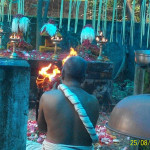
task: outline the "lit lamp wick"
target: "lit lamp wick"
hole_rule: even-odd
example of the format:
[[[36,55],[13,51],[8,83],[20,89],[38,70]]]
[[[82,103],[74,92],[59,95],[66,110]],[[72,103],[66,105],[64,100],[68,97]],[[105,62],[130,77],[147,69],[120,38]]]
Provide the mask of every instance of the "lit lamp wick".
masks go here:
[[[100,36],[103,36],[103,34],[101,30],[99,33]]]
[[[102,53],[102,45],[106,43],[107,43],[108,40],[103,36],[103,32],[101,31],[97,32],[100,34],[96,36],[96,40],[97,42],[100,46],[99,56],[98,56],[97,60],[99,61],[103,60]]]

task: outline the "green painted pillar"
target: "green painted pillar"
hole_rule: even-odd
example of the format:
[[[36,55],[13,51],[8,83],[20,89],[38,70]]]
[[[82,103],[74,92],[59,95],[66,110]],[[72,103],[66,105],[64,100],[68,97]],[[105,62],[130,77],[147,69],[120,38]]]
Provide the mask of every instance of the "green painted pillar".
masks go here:
[[[136,63],[135,69],[134,84],[134,95],[143,94],[150,94],[150,67],[149,65],[145,66],[141,66],[137,64]],[[134,139],[133,137],[132,142],[136,145],[130,145],[130,148],[128,149],[135,150],[150,150],[150,143],[148,139],[148,141],[140,139]],[[139,141],[137,143],[139,143],[138,146],[135,141]]]
[[[150,93],[150,66],[141,66],[137,64],[136,63],[135,70],[134,85],[134,95],[141,94],[146,94]]]

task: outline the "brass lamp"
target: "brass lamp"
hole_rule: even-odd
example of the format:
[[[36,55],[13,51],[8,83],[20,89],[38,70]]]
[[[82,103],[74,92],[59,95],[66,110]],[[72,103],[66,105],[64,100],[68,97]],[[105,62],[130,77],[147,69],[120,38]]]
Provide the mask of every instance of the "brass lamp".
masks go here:
[[[99,55],[97,59],[99,61],[103,60],[102,53],[102,45],[106,43],[107,43],[108,40],[103,36],[103,32],[101,31],[99,31],[97,37],[96,35],[96,40],[98,44],[100,47]]]
[[[16,52],[16,45],[20,40],[20,36],[19,36],[15,33],[11,35],[10,38],[10,42],[13,43],[13,51],[10,57],[13,58],[17,58],[18,56],[18,54]]]
[[[62,37],[60,33],[58,32],[52,37],[51,38],[52,41],[54,45],[55,43],[54,53],[52,57],[52,59],[57,60],[58,56],[56,53],[57,51],[57,45],[62,41]]]

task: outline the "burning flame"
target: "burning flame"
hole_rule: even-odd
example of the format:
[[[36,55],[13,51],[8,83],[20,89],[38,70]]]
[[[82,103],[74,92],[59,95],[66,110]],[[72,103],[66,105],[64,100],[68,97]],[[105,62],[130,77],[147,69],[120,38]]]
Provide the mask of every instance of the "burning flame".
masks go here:
[[[4,32],[3,31],[2,27],[1,29],[0,27],[0,33]]]
[[[57,81],[57,78],[58,80],[61,74],[61,72],[56,65],[53,65],[51,64],[47,67],[43,67],[39,72],[39,76],[37,78],[36,83],[39,88],[43,88],[44,91],[50,90],[52,87],[54,81]]]
[[[10,39],[20,39],[20,37],[21,36],[17,35],[14,34],[10,36]]]
[[[64,64],[67,60],[68,59],[72,56],[77,56],[77,52],[72,48],[70,48],[70,52],[68,56],[62,60],[62,64],[64,65]]]
[[[52,64],[48,64],[50,65],[46,67],[43,67],[39,72],[39,76],[37,78],[36,83],[39,88],[43,88],[45,91],[50,89],[51,88],[47,88],[47,85],[51,86],[51,84],[52,86],[54,81],[58,81],[57,78],[58,80],[61,75],[61,72],[57,66]],[[71,47],[69,55],[65,58],[64,58],[62,62],[63,66],[64,64],[68,58],[70,58],[72,56],[77,56],[77,52],[72,48]]]
[[[56,65],[53,65],[54,68],[52,68],[52,64],[49,65],[48,67],[45,67],[43,68],[39,71],[39,75],[41,75],[44,76],[45,78],[48,77],[50,82],[55,76],[61,73],[60,71]],[[48,73],[49,70],[52,72]],[[52,70],[52,69],[54,69]]]

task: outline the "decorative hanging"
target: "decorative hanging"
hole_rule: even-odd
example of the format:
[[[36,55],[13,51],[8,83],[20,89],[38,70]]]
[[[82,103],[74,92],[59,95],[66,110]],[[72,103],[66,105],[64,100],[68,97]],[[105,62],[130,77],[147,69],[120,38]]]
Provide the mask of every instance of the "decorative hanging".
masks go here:
[[[68,31],[70,31],[70,25],[71,17],[72,5],[72,0],[70,0],[69,7],[68,22]]]
[[[73,0],[73,4],[72,4],[73,6],[74,8],[78,0]]]
[[[118,33],[117,35],[118,31],[118,20],[117,22],[118,16],[118,9],[116,9],[116,43],[118,43]]]
[[[130,33],[131,46],[133,46],[134,30],[134,26],[135,18],[135,0],[133,0],[132,9],[131,20]]]
[[[3,23],[4,19],[4,9],[7,3],[8,9],[7,15],[8,17],[8,22],[11,22],[11,16],[12,6],[13,0],[9,0],[9,2],[5,0],[1,0],[0,3],[0,21],[2,21]],[[17,1],[18,7],[18,14],[20,14],[24,15],[24,0],[19,0]]]
[[[105,1],[107,0],[103,0],[102,11],[102,31],[104,34],[104,27],[105,15]]]
[[[62,28],[62,24],[63,12],[63,1],[65,0],[61,0],[61,6],[60,13],[60,17],[59,28]]]
[[[0,21],[2,21],[2,4],[1,6],[2,1],[0,4]]]
[[[20,14],[24,15],[24,0],[18,0],[18,14]]]
[[[93,6],[92,19],[92,25],[95,31],[95,27],[96,15],[96,8],[97,0],[93,0]]]
[[[24,16],[24,5],[25,1],[24,3],[25,0],[23,0],[22,4],[22,8],[23,12],[22,12]]]
[[[23,16],[25,17],[21,17],[19,21],[19,30],[25,33],[26,35],[27,31],[27,30],[29,26],[30,21],[27,17]]]
[[[11,28],[12,32],[13,32],[17,33],[22,32],[26,34],[27,30],[29,26],[30,20],[26,17],[24,15],[18,14],[13,18],[12,25],[12,30]]]
[[[81,37],[81,44],[86,40],[88,40],[91,44],[92,42],[95,38],[95,32],[91,24],[88,24],[84,26],[81,32],[80,39]]]
[[[143,36],[145,34],[145,30],[146,18],[146,0],[143,0],[143,11],[142,9],[143,13],[142,19],[143,21]]]
[[[146,4],[146,0],[143,0],[141,8],[141,32],[140,43],[140,47],[142,47],[142,44],[143,36],[145,33],[145,21],[146,23],[145,16]]]
[[[149,46],[150,42],[149,38],[150,26],[150,3],[149,1],[148,14],[149,17],[148,18],[149,23],[148,21],[148,26],[147,39],[147,49]]]
[[[22,14],[20,12],[20,0],[18,0],[18,14]]]
[[[78,0],[77,3],[76,8],[76,12],[75,25],[75,31],[74,31],[76,34],[77,30],[78,20],[79,12],[79,8],[81,3],[82,2]]]
[[[99,0],[99,7],[98,16],[97,29],[97,35],[99,30],[100,32],[100,26],[101,16],[102,4],[102,0]]]
[[[8,7],[8,22],[11,22],[11,17],[12,5],[12,0],[10,0]]]
[[[4,9],[6,1],[7,0],[1,0],[0,5],[0,21],[2,21],[3,23],[4,19]]]
[[[83,22],[83,26],[85,26],[86,22],[86,16],[87,12],[88,0],[85,0],[84,7],[84,13]]]
[[[125,40],[125,25],[126,21],[125,23],[126,17],[126,0],[124,0],[123,7],[123,12],[122,25],[122,44],[124,44]]]
[[[105,12],[104,17],[105,15],[104,20],[104,26],[103,33],[106,38],[106,34],[107,30],[106,32],[107,26],[107,6],[108,0],[105,0]]]
[[[56,34],[57,30],[57,26],[56,26],[54,21],[51,19],[49,19],[48,23],[44,24],[41,29],[40,35],[45,36],[51,36],[52,37]]]
[[[117,4],[117,0],[114,0],[113,11],[112,23],[111,30],[110,38],[110,42],[113,42],[113,37],[114,25],[115,11]]]

